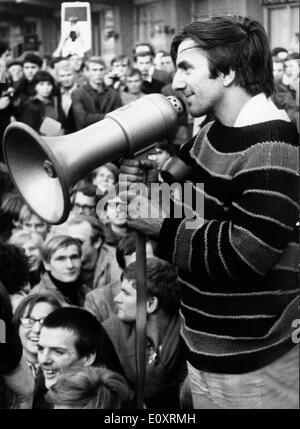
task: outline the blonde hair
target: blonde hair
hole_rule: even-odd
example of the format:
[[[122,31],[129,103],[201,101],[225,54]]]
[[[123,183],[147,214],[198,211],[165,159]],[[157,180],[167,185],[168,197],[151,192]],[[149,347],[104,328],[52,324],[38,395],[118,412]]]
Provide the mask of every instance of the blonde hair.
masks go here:
[[[32,240],[38,249],[42,250],[43,246],[43,240],[40,234],[33,232],[23,230],[19,230],[15,232],[14,232],[9,240],[9,243],[15,245],[19,247],[22,247],[27,241]]]
[[[47,401],[54,405],[70,407],[70,408],[91,409],[119,409],[128,408],[131,400],[131,392],[124,378],[118,373],[111,371],[104,367],[76,367],[74,366],[66,370],[60,377],[56,384],[51,387],[46,397]]]

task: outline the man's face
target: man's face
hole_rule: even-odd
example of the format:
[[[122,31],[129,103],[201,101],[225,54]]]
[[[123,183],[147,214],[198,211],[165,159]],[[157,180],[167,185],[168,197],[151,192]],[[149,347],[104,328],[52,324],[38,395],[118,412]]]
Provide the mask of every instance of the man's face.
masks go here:
[[[143,77],[147,77],[149,73],[149,71],[153,63],[152,57],[149,55],[145,55],[147,56],[138,56],[136,60],[136,67],[141,73]]]
[[[119,319],[125,322],[131,322],[135,321],[136,317],[136,289],[134,286],[134,280],[127,280],[125,277],[122,282],[121,289],[120,293],[114,298],[117,310],[117,315]]]
[[[105,166],[101,166],[95,170],[95,176],[93,179],[93,184],[98,188],[100,192],[104,193],[108,191],[115,183],[115,178],[113,173]]]
[[[18,64],[15,64],[10,67],[9,67],[8,71],[11,77],[13,82],[17,82],[18,81],[22,78],[23,74],[23,68],[22,66]]]
[[[141,92],[142,82],[142,81],[139,75],[133,75],[135,76],[127,77],[126,79],[126,83],[128,88],[128,92],[132,94],[137,94]]]
[[[80,365],[83,360],[79,356],[75,346],[76,340],[75,334],[69,330],[61,328],[49,328],[43,327],[40,333],[38,349],[38,360],[45,378],[45,384],[47,389],[48,389],[57,382],[62,372],[74,365]]]
[[[284,64],[279,62],[273,62],[273,72],[274,80],[277,82],[283,81],[282,80],[284,72]]]
[[[296,78],[299,77],[299,69],[300,71],[299,62],[300,60],[295,59],[292,59],[285,61],[285,71],[287,76],[290,77]]]
[[[109,220],[112,224],[118,226],[122,226],[126,225],[127,221],[125,213],[121,211],[121,199],[118,197],[110,199],[107,203],[107,206],[106,213]]]
[[[192,116],[199,117],[207,114],[217,112],[220,104],[223,100],[224,87],[220,77],[213,79],[210,77],[209,64],[203,50],[197,47],[194,41],[190,39],[186,39],[179,44],[176,65],[177,69],[173,81],[173,89],[182,92],[185,98],[186,103]]]
[[[76,281],[79,277],[81,268],[81,258],[77,245],[73,244],[66,247],[60,248],[53,253],[51,257],[49,262],[44,262],[45,269],[50,272],[53,277],[61,282],[68,283]]]
[[[81,214],[95,216],[96,214],[95,206],[96,206],[95,198],[92,196],[88,196],[79,191],[79,192],[76,193],[73,208],[73,210],[72,210],[74,214]]]
[[[71,66],[75,71],[75,72],[79,72],[80,71],[82,66],[83,60],[80,56],[76,55],[73,55],[69,58],[69,62]]]
[[[89,63],[87,71],[87,76],[91,85],[101,85],[104,81],[105,68],[103,65],[95,63]]]
[[[115,61],[113,65],[113,73],[117,75],[120,78],[122,78],[126,72],[126,71],[128,68],[128,64],[126,60],[122,60],[124,61]]]
[[[24,243],[22,247],[26,257],[27,257],[29,272],[34,272],[38,270],[41,262],[41,250],[36,245],[33,240],[28,240],[28,241]]]
[[[33,63],[27,62],[23,64],[23,70],[25,78],[29,81],[31,81],[39,69],[40,69],[38,65]]]
[[[25,231],[35,232],[40,234],[41,235],[43,239],[45,239],[48,231],[48,226],[46,222],[45,222],[35,214],[32,214],[32,215],[28,221],[24,222],[22,226]]]
[[[59,83],[61,84],[62,88],[67,89],[71,89],[75,82],[75,77],[74,73],[70,70],[66,69],[67,70],[58,70],[57,74]]]
[[[171,56],[163,56],[160,61],[161,63],[161,69],[171,74],[173,74],[175,69],[174,66],[173,60],[172,60]]]

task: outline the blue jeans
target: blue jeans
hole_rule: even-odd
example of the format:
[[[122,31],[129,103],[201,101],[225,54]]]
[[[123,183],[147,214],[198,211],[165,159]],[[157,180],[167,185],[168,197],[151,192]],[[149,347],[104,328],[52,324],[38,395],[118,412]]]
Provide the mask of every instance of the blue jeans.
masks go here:
[[[282,357],[271,364],[255,371],[243,374],[226,374],[210,373],[197,370],[188,363],[189,380],[195,409],[299,409],[299,347],[295,346],[292,350]]]

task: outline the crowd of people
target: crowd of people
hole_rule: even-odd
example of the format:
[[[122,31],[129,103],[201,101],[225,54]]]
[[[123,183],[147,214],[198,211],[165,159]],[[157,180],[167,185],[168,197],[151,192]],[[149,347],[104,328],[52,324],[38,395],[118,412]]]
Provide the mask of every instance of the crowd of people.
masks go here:
[[[259,402],[257,389],[260,368],[269,368],[270,377],[279,369],[271,365],[293,352],[288,339],[289,308],[293,307],[299,293],[293,277],[296,271],[297,173],[295,150],[298,144],[294,124],[299,128],[299,54],[278,47],[270,53],[266,42],[261,42],[261,51],[250,41],[253,33],[263,40],[263,31],[255,22],[247,19],[236,21],[223,17],[207,23],[192,23],[173,41],[171,52],[155,51],[149,43],[136,44],[132,57],[121,55],[114,58],[109,67],[98,55],[85,58],[77,56],[44,58],[35,52],[26,52],[18,59],[12,59],[9,46],[0,43],[0,68],[6,77],[6,83],[1,84],[0,103],[0,140],[8,124],[15,121],[24,122],[42,136],[58,136],[75,132],[101,120],[108,113],[147,94],[158,93],[180,97],[186,103],[188,112],[180,119],[171,136],[160,142],[142,160],[123,162],[115,159],[91,172],[75,185],[71,193],[72,208],[68,220],[61,225],[49,225],[30,209],[11,181],[2,157],[0,165],[0,318],[7,322],[7,349],[0,357],[0,408],[135,408],[138,379],[136,360],[137,268],[135,229],[140,230],[139,221],[120,216],[121,197],[109,198],[100,214],[98,202],[123,181],[138,181],[142,167],[155,170],[157,182],[162,180],[159,173],[168,159],[178,154],[192,169],[191,183],[205,182],[205,222],[193,230],[185,229],[183,219],[162,219],[159,235],[146,232],[146,280],[147,300],[146,373],[143,406],[148,409],[247,408],[272,405],[272,400]],[[285,406],[295,407],[295,385],[287,379]],[[243,67],[238,63],[246,58],[233,56],[251,46],[247,66]],[[202,67],[207,58],[210,62],[210,76],[206,76]],[[258,102],[241,115],[242,107],[257,98]],[[230,49],[234,43],[241,43],[236,52]],[[271,383],[264,373],[266,386],[271,390]],[[273,393],[274,404],[278,405],[277,392]],[[229,38],[223,40],[220,35],[223,31]],[[225,49],[223,54],[213,43]],[[256,119],[265,110],[262,121]]]

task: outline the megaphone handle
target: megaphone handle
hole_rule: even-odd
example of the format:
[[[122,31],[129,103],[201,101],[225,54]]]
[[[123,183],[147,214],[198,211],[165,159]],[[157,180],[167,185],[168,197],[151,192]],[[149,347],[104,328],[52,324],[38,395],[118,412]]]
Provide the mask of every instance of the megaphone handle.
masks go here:
[[[142,409],[144,404],[144,391],[146,371],[146,240],[144,235],[136,231],[136,260],[137,300],[136,323],[136,360],[137,382],[137,388],[136,405],[137,409]]]

